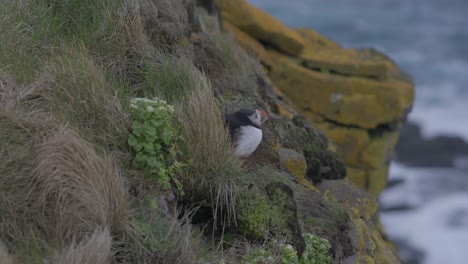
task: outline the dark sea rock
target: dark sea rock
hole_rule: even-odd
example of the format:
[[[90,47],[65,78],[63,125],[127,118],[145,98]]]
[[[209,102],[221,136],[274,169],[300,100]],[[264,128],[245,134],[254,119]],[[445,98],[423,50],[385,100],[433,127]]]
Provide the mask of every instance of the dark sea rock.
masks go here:
[[[443,135],[427,139],[422,137],[420,125],[410,122],[403,126],[395,151],[395,160],[406,165],[414,166],[435,167],[453,167],[456,159],[461,157],[468,156],[468,143],[461,138],[456,136]]]
[[[424,262],[425,255],[423,251],[417,248],[410,244],[406,241],[402,240],[395,240],[395,244],[396,243],[399,250],[399,254],[402,260],[402,263],[407,264],[420,264]]]

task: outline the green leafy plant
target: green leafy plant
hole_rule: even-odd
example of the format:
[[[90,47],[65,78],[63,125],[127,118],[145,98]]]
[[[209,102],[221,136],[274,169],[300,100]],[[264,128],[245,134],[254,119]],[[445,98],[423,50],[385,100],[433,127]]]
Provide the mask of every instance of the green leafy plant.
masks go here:
[[[300,260],[300,264],[327,264],[331,263],[331,257],[327,254],[331,246],[328,240],[314,235],[309,233],[304,234],[304,238],[306,242],[306,248]]]
[[[270,250],[266,249],[258,249],[248,254],[243,256],[241,262],[243,264],[265,264],[274,263],[274,258],[273,254]]]
[[[296,250],[290,244],[286,244],[281,247],[281,251],[282,255],[280,262],[282,264],[298,264],[299,262],[299,261]]]
[[[177,159],[178,152],[177,149],[178,144],[182,141],[182,137],[177,133],[176,124],[176,117],[174,107],[170,105],[164,100],[156,98],[152,99],[142,98],[133,98],[130,107],[133,116],[132,131],[128,138],[128,143],[136,153],[133,163],[134,166],[146,172],[155,177],[160,184],[162,189],[166,190],[170,188],[170,178],[176,185],[180,191],[182,187],[175,177],[176,173],[181,169],[182,165]]]

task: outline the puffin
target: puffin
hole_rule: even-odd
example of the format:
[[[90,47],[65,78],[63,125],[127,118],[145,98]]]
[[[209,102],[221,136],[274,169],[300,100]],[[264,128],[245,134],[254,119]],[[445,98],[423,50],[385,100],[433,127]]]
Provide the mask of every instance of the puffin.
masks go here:
[[[262,138],[262,132],[261,125],[269,118],[266,112],[260,109],[254,110],[246,109],[242,109],[232,114],[226,114],[224,117],[225,126],[228,127],[231,139],[234,145],[234,154],[241,157],[247,157],[253,153],[261,142]]]

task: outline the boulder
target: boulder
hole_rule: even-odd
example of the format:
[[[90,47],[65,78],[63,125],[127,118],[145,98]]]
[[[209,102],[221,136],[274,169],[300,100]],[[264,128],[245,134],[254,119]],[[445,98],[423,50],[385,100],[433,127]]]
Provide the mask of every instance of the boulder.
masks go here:
[[[307,167],[307,163],[303,155],[291,149],[283,148],[279,148],[277,151],[279,156],[280,168],[288,173],[293,176],[295,180],[301,184],[306,187],[313,188],[313,186],[306,178]]]
[[[420,126],[415,123],[408,123],[403,126],[396,148],[396,160],[404,164],[412,166],[422,166],[426,167],[430,166],[439,167],[453,167],[457,165],[457,160],[468,157],[468,143],[460,137],[446,135],[429,138],[423,137]]]
[[[327,200],[336,202],[344,206],[344,207],[349,213],[352,218],[361,218],[369,222],[376,220],[378,211],[377,212],[378,207],[376,198],[356,186],[348,180],[333,181],[329,180],[325,180],[315,186],[322,192],[325,199]]]

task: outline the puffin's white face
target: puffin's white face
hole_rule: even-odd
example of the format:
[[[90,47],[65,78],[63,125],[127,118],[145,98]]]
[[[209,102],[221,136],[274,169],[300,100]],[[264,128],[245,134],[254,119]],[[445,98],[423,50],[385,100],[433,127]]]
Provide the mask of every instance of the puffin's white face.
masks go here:
[[[255,112],[251,115],[249,117],[250,120],[255,124],[259,126],[261,126],[262,123],[268,119],[268,116],[265,111],[261,110],[255,110]]]

